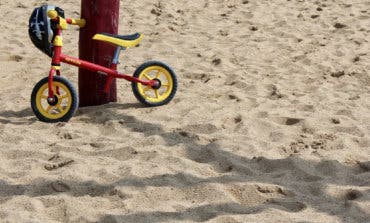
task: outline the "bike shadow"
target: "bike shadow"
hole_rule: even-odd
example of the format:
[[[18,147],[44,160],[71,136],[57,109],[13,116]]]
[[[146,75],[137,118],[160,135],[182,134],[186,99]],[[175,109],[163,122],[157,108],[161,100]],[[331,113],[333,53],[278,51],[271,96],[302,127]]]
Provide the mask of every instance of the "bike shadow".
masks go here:
[[[96,117],[107,113],[111,119],[113,115],[109,115],[109,114],[113,114],[111,110],[119,109],[118,110],[136,109],[145,108],[145,106],[140,103],[127,103],[123,104],[117,103],[111,103],[97,106],[83,107],[78,108],[74,117],[79,117],[84,116],[93,117],[91,121],[97,120]],[[0,124],[28,125],[32,124],[38,121],[30,107],[17,111],[15,110],[8,110],[0,111]],[[71,121],[73,122],[73,116]]]
[[[36,122],[38,120],[37,119],[34,115],[31,108],[25,108],[25,109],[17,111],[11,110],[0,111],[0,123],[3,124],[7,124],[24,125],[28,125]]]

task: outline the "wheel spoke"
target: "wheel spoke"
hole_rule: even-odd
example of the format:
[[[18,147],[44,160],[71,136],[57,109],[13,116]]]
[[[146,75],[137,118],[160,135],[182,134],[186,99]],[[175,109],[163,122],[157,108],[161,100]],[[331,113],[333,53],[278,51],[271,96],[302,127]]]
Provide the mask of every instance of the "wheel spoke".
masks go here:
[[[157,90],[155,90],[155,95],[158,100],[159,97],[159,91]]]
[[[61,104],[57,105],[57,107],[61,114],[63,111],[63,109],[61,105],[59,105]]]
[[[151,78],[148,74],[144,73],[143,75],[146,79],[151,80]]]
[[[42,99],[46,99],[47,101],[48,97],[47,95],[42,95],[41,97]]]
[[[155,77],[157,79],[160,77],[161,73],[159,70],[158,71]]]
[[[145,86],[147,87],[143,88],[143,91],[146,92],[152,89],[150,86]]]
[[[68,96],[70,95],[66,94],[62,96],[61,95],[61,99],[65,99],[70,97]]]
[[[47,113],[49,113],[52,108],[52,106],[48,105],[47,109],[46,110]]]

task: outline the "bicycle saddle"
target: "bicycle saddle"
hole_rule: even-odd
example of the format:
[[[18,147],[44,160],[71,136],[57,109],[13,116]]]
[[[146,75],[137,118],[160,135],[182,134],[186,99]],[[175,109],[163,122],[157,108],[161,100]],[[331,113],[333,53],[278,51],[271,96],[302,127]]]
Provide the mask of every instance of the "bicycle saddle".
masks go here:
[[[100,34],[95,34],[93,37],[94,40],[97,40],[109,43],[126,48],[134,47],[138,45],[141,42],[143,35],[139,34],[141,33],[136,33],[132,35],[118,35],[106,33],[98,33]]]

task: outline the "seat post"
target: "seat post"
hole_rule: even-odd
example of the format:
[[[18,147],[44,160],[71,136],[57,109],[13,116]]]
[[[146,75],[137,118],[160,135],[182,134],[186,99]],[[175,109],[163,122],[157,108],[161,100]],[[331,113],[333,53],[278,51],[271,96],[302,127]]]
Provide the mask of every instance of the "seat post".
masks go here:
[[[115,65],[119,64],[119,57],[121,50],[122,50],[126,49],[120,46],[118,46],[115,51],[114,56],[112,62],[112,64],[116,64]]]

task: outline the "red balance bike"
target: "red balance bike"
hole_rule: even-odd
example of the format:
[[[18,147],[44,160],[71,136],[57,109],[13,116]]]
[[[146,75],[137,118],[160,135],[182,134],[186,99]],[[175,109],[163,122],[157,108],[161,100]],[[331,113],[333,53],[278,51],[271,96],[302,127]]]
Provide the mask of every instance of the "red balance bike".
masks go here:
[[[34,88],[31,97],[31,103],[32,109],[37,118],[42,121],[51,123],[58,122],[67,122],[74,114],[78,107],[78,96],[74,87],[67,79],[60,77],[61,74],[60,67],[61,62],[89,70],[101,74],[107,75],[107,81],[103,92],[108,93],[111,82],[115,78],[125,79],[132,82],[132,89],[135,96],[142,104],[149,106],[158,106],[166,104],[171,101],[175,94],[177,89],[177,81],[176,76],[172,69],[164,63],[156,61],[150,61],[143,64],[137,68],[133,75],[129,75],[123,74],[113,69],[119,62],[119,56],[122,49],[134,47],[138,45],[142,39],[142,35],[138,33],[131,35],[125,36],[102,33],[94,35],[93,40],[103,41],[117,46],[110,68],[102,66],[62,54],[62,30],[67,29],[68,24],[75,25],[82,27],[86,24],[84,19],[64,19],[64,10],[53,6],[44,5],[35,9],[30,19],[29,32],[32,42],[41,50],[52,58],[52,65],[48,76],[39,81]]]

